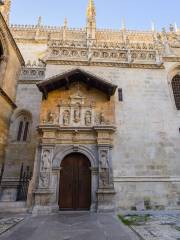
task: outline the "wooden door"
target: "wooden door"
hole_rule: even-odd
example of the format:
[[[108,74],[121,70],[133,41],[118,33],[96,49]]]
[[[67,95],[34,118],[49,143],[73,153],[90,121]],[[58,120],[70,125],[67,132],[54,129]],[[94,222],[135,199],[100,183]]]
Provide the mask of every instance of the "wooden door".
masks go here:
[[[84,155],[80,154],[70,154],[62,161],[60,174],[60,178],[59,205],[60,209],[65,210],[88,210],[90,209],[91,201],[91,178],[90,163],[89,161]]]

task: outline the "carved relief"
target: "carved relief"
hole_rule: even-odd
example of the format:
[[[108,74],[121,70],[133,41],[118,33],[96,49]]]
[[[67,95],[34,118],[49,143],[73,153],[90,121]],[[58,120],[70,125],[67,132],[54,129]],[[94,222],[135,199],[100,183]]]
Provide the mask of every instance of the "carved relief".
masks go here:
[[[102,150],[100,153],[100,165],[101,169],[108,169],[109,167],[109,166],[108,151],[106,150]]]
[[[42,188],[48,188],[49,186],[49,173],[44,172],[40,172],[39,183],[39,187]]]
[[[90,126],[92,122],[92,115],[90,111],[86,111],[85,118],[85,124],[86,126]]]
[[[109,185],[109,170],[108,169],[104,169],[100,171],[99,174],[99,179],[100,187],[108,187]]]
[[[68,126],[70,123],[70,112],[67,110],[65,110],[63,114],[63,124],[64,126]]]
[[[47,115],[47,123],[48,123],[52,124],[54,121],[54,114],[52,112],[48,112]]]
[[[74,122],[77,123],[80,121],[81,115],[81,108],[79,104],[77,103],[74,110]]]
[[[94,115],[95,103],[92,99],[89,99],[89,101],[85,101],[85,97],[81,96],[80,93],[77,94],[73,96],[69,96],[71,97],[65,101],[59,100],[58,108],[59,108],[58,114],[59,114],[59,121],[60,126],[70,126],[72,127],[77,126],[75,127],[82,126],[93,126],[91,125],[95,122],[94,119],[95,113]]]
[[[46,170],[50,169],[51,165],[51,151],[49,150],[44,150],[42,154],[41,165],[41,171],[48,171]]]

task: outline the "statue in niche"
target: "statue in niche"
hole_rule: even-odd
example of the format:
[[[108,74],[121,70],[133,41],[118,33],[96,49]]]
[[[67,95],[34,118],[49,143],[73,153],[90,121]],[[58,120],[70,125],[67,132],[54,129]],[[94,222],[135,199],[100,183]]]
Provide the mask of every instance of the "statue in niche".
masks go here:
[[[87,111],[85,115],[85,124],[86,126],[90,126],[92,122],[92,115],[90,111]]]
[[[74,111],[74,122],[78,123],[80,120],[81,114],[80,109],[80,105],[78,104],[76,104]]]
[[[64,110],[63,117],[63,124],[64,126],[68,126],[70,123],[70,113],[67,109],[65,112]]]
[[[51,155],[50,150],[44,150],[42,156],[42,158],[41,167],[42,165],[41,170],[44,171],[48,171],[46,170],[50,169],[51,163]]]
[[[105,120],[104,114],[102,113],[100,113],[99,121],[101,125],[102,123],[102,125],[106,123]]]
[[[101,169],[109,169],[108,153],[106,150],[102,150],[104,151],[101,151],[100,156],[100,165]]]
[[[54,115],[50,110],[47,115],[47,123],[51,123],[51,125],[54,121]]]
[[[40,174],[39,183],[39,187],[42,188],[48,188],[49,184],[49,174],[47,173],[41,172]]]

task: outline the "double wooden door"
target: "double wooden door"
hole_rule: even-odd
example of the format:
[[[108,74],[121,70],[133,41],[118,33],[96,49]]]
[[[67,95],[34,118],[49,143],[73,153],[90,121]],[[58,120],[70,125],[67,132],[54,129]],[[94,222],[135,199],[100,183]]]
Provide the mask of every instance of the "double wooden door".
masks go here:
[[[84,155],[76,153],[75,154],[71,154],[69,155],[62,161],[60,175],[59,206],[61,210],[88,210],[90,209],[91,201],[91,179],[90,162]]]

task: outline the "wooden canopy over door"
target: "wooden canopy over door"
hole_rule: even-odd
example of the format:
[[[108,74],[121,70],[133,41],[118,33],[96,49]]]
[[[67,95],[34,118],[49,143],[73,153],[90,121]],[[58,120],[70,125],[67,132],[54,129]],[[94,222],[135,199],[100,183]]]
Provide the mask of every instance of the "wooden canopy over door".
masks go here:
[[[68,155],[62,162],[61,166],[60,177],[59,206],[61,210],[88,210],[90,209],[91,201],[91,178],[90,163],[86,156],[77,153]]]

